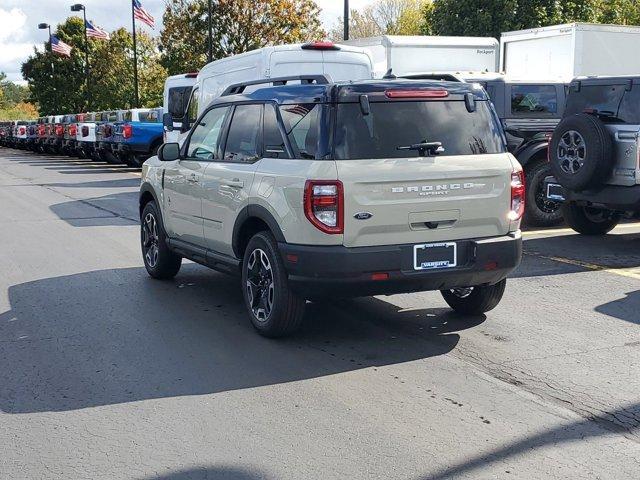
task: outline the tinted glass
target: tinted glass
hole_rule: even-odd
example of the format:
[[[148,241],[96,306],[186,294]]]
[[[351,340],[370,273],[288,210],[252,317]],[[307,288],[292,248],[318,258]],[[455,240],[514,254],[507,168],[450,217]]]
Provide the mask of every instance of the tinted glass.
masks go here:
[[[159,119],[158,111],[154,110],[153,111],[143,112],[139,112],[139,121],[141,122],[152,123],[156,123],[160,120]]]
[[[549,85],[513,85],[511,88],[511,111],[515,114],[548,114],[557,113],[558,109],[557,101],[557,94],[555,86]]]
[[[264,157],[277,158],[288,158],[284,139],[278,125],[278,121],[275,108],[273,105],[265,105],[264,110],[264,139],[263,143],[265,151]]]
[[[371,159],[417,157],[420,152],[412,150],[399,150],[397,148],[425,142],[441,142],[445,151],[441,156],[493,154],[505,152],[502,132],[487,101],[476,101],[476,112],[468,113],[464,101],[431,101],[415,102],[397,102],[371,103],[371,114],[363,117],[359,104],[338,104],[337,124],[334,138],[336,159]]]
[[[197,120],[198,112],[198,91],[194,90],[190,98],[188,108],[188,117],[191,124]]]
[[[582,113],[586,110],[595,110],[600,113],[605,115],[616,116],[625,91],[625,85],[610,85],[606,86],[598,85],[583,85],[578,93],[571,88],[568,96],[565,111],[565,116]]]
[[[640,85],[634,85],[630,91],[625,91],[622,102],[620,103],[620,107],[618,111],[617,119],[622,122],[634,124],[640,124]]]
[[[123,118],[124,121],[131,121],[133,117],[133,115],[131,111],[128,111],[124,113]]]
[[[168,96],[169,106],[168,104],[168,109],[172,116],[174,121],[178,122],[182,120],[192,88],[191,86],[183,86],[181,87],[174,87],[169,89]]]
[[[262,105],[239,105],[235,109],[230,125],[225,147],[224,161],[241,163],[256,161],[260,156],[260,137],[262,122]]]
[[[205,114],[201,120],[196,126],[191,136],[187,154],[188,157],[208,160],[220,158],[218,151],[220,136],[225,117],[230,107],[219,107],[211,110]]]
[[[316,155],[319,135],[318,126],[318,120],[320,112],[320,104],[297,104],[295,105],[284,105],[280,107],[280,112],[282,117],[285,130],[294,151],[295,158],[315,159]]]

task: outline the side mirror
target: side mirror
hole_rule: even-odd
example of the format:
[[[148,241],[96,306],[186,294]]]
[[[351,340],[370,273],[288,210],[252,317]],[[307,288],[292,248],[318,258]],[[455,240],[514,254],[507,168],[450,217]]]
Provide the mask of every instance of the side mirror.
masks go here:
[[[174,129],[174,122],[171,113],[168,112],[163,114],[163,120],[162,118],[163,125],[164,127],[167,132],[172,132]]]
[[[157,153],[159,161],[168,162],[178,160],[180,157],[180,145],[177,143],[163,143],[159,148]]]

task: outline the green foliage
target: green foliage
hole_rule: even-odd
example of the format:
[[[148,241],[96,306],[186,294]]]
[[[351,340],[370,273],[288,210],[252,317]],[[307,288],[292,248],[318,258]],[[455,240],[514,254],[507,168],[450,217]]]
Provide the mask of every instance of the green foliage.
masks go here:
[[[38,112],[34,105],[30,103],[19,102],[19,103],[10,106],[0,107],[0,121],[21,120],[31,120],[37,118]]]
[[[300,42],[324,37],[319,16],[319,9],[313,0],[214,0],[212,11],[213,49],[213,58],[218,59],[269,45]],[[164,29],[161,33],[160,42],[162,49],[162,65],[172,74],[196,71],[206,64],[208,49],[208,25],[207,0],[166,0],[166,9],[163,17]]]
[[[638,0],[561,0],[435,0],[432,9],[425,11],[426,21],[435,35],[459,35],[500,37],[501,32],[574,22],[591,22],[620,23],[619,18],[632,19],[628,12],[634,10],[628,6],[634,4],[635,12],[638,13]],[[625,8],[629,10],[622,13]]]
[[[38,104],[41,115],[45,115],[84,111],[88,110],[86,89],[84,28],[82,19],[70,16],[63,24],[59,25],[55,34],[63,41],[73,47],[71,59],[51,52],[48,42],[44,52],[35,51],[22,66],[23,78],[29,82],[30,90],[29,101]],[[89,38],[89,62],[90,66],[89,89],[91,96],[90,108],[94,111],[131,108],[133,101],[133,49],[132,36],[124,27],[112,33],[109,41]],[[157,106],[162,104],[162,92],[166,71],[159,63],[160,55],[156,41],[144,32],[138,32],[138,60],[140,99],[141,106]]]

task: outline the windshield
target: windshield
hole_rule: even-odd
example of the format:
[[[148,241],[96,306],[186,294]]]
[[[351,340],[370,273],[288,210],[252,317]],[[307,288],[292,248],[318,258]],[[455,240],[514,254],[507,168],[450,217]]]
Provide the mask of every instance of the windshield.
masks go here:
[[[359,104],[338,104],[334,154],[336,159],[363,159],[417,157],[421,153],[419,149],[406,149],[413,145],[425,143],[440,142],[444,150],[441,156],[493,154],[506,152],[502,131],[497,122],[487,101],[476,101],[476,112],[468,112],[464,101],[417,101],[413,102],[387,102],[370,104],[371,115],[363,115]]]

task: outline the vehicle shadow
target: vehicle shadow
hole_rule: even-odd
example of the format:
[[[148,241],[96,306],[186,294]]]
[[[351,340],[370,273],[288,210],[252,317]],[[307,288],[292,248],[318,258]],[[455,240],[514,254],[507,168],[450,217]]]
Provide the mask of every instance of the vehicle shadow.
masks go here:
[[[267,480],[275,478],[262,472],[253,471],[242,468],[226,466],[207,466],[174,472],[166,473],[155,476],[148,476],[140,478],[140,480]]]
[[[49,209],[62,220],[75,227],[121,225],[128,226],[139,224],[139,216],[138,191],[115,193],[98,197],[70,201],[51,205]]]
[[[624,298],[612,301],[601,305],[595,308],[595,311],[621,320],[640,325],[640,289],[626,294]]]
[[[582,442],[591,438],[610,435],[612,431],[624,433],[636,438],[639,429],[637,421],[633,427],[625,429],[611,425],[606,418],[640,418],[640,404],[635,403],[609,412],[604,412],[603,416],[576,421],[572,423],[543,431],[489,452],[464,461],[433,474],[421,476],[418,480],[444,480],[458,478],[474,478],[466,475],[477,470],[485,469],[490,464],[503,462],[511,458],[540,449],[552,447],[557,448],[562,444],[577,442]],[[488,478],[477,472],[479,476],[476,478]]]
[[[277,341],[262,338],[253,330],[245,313],[238,280],[189,263],[174,281],[162,282],[150,279],[143,268],[112,269],[44,279],[12,286],[8,290],[10,309],[0,315],[0,411],[7,413],[62,411],[158,398],[215,393],[314,378],[360,369],[414,361],[445,354],[455,348],[460,338],[456,332],[483,322],[484,317],[464,322],[441,308],[405,312],[376,298],[336,304],[309,304],[305,326],[298,335]]]
[[[132,177],[132,178],[117,179],[93,181],[65,183],[66,182],[50,183],[44,185],[48,187],[59,188],[128,188],[130,187],[138,189],[141,182],[139,178]]]

